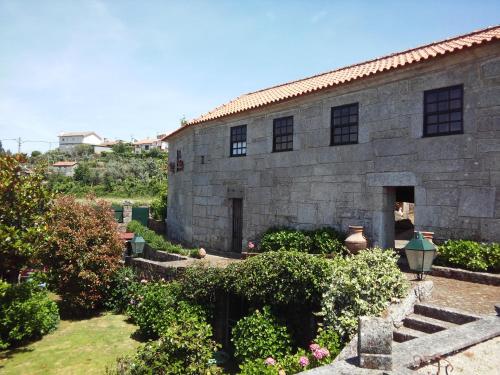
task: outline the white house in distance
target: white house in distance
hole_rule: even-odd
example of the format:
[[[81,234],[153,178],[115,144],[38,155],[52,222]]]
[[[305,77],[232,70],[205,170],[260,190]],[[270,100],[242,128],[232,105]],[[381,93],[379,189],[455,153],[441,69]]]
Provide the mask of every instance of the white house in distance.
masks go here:
[[[59,150],[64,151],[70,151],[76,146],[85,144],[94,146],[99,145],[103,143],[103,138],[96,134],[95,132],[90,131],[88,132],[63,132],[59,134]]]
[[[166,142],[162,140],[165,136],[163,133],[155,138],[148,138],[133,142],[134,152],[138,154],[144,151],[149,151],[153,149],[157,149],[161,151],[168,151],[168,147]]]
[[[74,175],[75,170],[79,164],[75,161],[60,161],[55,163],[54,163],[51,168],[53,172],[59,174],[69,177],[73,177]]]

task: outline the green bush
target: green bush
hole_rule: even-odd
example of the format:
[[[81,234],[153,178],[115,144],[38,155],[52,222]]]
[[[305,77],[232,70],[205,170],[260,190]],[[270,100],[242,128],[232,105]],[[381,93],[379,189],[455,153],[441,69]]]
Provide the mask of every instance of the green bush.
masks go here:
[[[263,236],[260,243],[260,251],[264,252],[273,251],[295,251],[316,254],[340,254],[345,253],[343,242],[346,236],[342,233],[337,231],[332,228],[324,228],[312,231],[304,231],[287,228],[281,229],[274,228],[267,231]]]
[[[139,236],[143,237],[150,247],[155,250],[178,254],[185,255],[187,256],[191,254],[191,250],[182,248],[184,247],[174,244],[164,239],[163,236],[157,234],[153,231],[144,226],[138,221],[132,220],[127,226],[127,231],[132,232]]]
[[[0,281],[0,349],[5,349],[12,345],[17,345],[27,341],[39,338],[52,331],[57,327],[59,320],[59,315],[58,308],[55,302],[51,301],[46,291],[41,289],[33,282],[28,282],[21,284],[10,284]]]
[[[183,297],[190,301],[207,307],[208,308],[213,309],[216,299],[217,294],[223,291],[223,286],[225,273],[223,268],[206,266],[207,265],[195,265],[186,268],[179,281],[181,283],[182,293]]]
[[[138,326],[140,331],[144,336],[154,339],[160,336],[162,331],[166,330],[181,303],[183,309],[188,310],[192,307],[182,301],[180,284],[176,282],[141,282],[140,286],[135,292],[127,309],[127,313]],[[193,310],[200,310],[193,307]]]
[[[235,357],[244,362],[244,361],[267,357],[280,358],[291,352],[291,339],[286,327],[279,324],[274,316],[270,313],[270,308],[267,306],[261,310],[257,310],[252,314],[239,320],[232,331],[232,342],[235,348]]]
[[[338,334],[333,329],[329,328],[324,329],[320,328],[314,342],[320,346],[325,348],[329,350],[331,360],[333,360],[340,352],[343,346],[340,338]]]
[[[264,234],[260,243],[260,250],[264,252],[273,251],[287,251],[310,252],[312,241],[310,237],[300,231],[292,229],[271,229]]]
[[[462,268],[473,271],[489,271],[497,273],[500,272],[500,243],[482,243],[465,240],[449,240],[438,247],[438,256],[436,260],[436,264]]]
[[[135,273],[131,267],[122,267],[113,274],[110,285],[108,286],[107,299],[104,306],[116,313],[124,313],[127,309],[133,296],[136,295],[140,287]]]
[[[221,370],[214,364],[213,356],[217,348],[216,344],[212,339],[212,328],[205,320],[201,311],[190,307],[186,304],[180,303],[177,309],[169,309],[168,316],[162,315],[166,320],[163,326],[160,339],[154,342],[150,342],[138,350],[137,354],[133,357],[119,359],[116,373],[133,375],[154,374],[191,375],[209,375],[222,374]]]
[[[308,233],[312,240],[311,249],[310,253],[317,254],[345,254],[346,250],[344,246],[344,241],[346,237],[343,233],[337,231],[331,228],[323,228]]]
[[[408,283],[404,275],[397,266],[397,257],[392,250],[383,250],[375,248],[363,251],[355,256],[343,258],[336,258],[333,269],[333,275],[324,295],[322,303],[326,326],[339,333],[343,339],[349,338],[356,330],[358,317],[365,315],[377,315],[381,313],[392,299],[404,297],[408,286]]]
[[[253,303],[260,303],[274,305],[282,305],[293,304],[319,306],[320,300],[331,274],[331,261],[305,253],[290,251],[274,251],[260,254],[250,258],[243,262],[230,264],[226,269],[225,285],[227,289]]]
[[[168,201],[168,195],[167,186],[165,183],[164,187],[157,197],[151,202],[150,208],[152,216],[155,220],[165,220],[166,216]]]
[[[249,360],[240,365],[240,370],[239,375],[279,375],[280,367],[276,364],[274,365],[266,364],[265,360],[261,358],[257,359]],[[294,372],[288,372],[285,374],[291,374]]]

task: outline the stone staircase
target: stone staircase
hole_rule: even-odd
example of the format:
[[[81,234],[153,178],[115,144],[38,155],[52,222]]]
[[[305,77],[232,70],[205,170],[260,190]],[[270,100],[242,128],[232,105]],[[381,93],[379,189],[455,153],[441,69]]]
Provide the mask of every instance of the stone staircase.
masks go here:
[[[446,308],[424,303],[415,303],[413,313],[405,318],[402,326],[394,330],[393,335],[394,345],[401,343],[423,337],[423,336],[439,332],[481,319],[483,317],[456,310],[457,309]]]

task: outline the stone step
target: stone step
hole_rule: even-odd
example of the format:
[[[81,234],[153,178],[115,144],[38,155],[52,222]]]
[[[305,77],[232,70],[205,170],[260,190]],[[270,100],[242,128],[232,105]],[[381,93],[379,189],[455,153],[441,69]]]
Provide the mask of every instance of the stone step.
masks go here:
[[[423,303],[418,303],[414,305],[414,313],[428,317],[460,325],[472,322],[482,318],[480,315],[473,314],[456,309],[446,307],[442,307],[434,305]]]
[[[403,326],[393,331],[393,340],[398,343],[406,342],[407,341],[417,338],[421,337],[426,334],[426,333]]]
[[[427,333],[433,333],[445,330],[456,326],[456,324],[425,316],[416,314],[412,314],[405,318],[403,322],[404,326],[412,329]]]

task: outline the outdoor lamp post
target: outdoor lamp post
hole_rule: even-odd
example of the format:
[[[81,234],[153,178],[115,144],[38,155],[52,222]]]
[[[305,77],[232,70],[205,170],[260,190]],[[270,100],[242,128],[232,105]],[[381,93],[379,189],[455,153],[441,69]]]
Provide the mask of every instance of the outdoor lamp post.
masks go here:
[[[408,262],[410,270],[416,273],[419,280],[423,280],[424,273],[431,271],[432,264],[436,254],[436,246],[424,237],[421,232],[415,232],[415,236],[405,247],[405,252]]]
[[[142,254],[144,247],[146,241],[145,241],[143,237],[134,235],[133,239],[130,242],[132,250],[133,255],[135,255]]]

